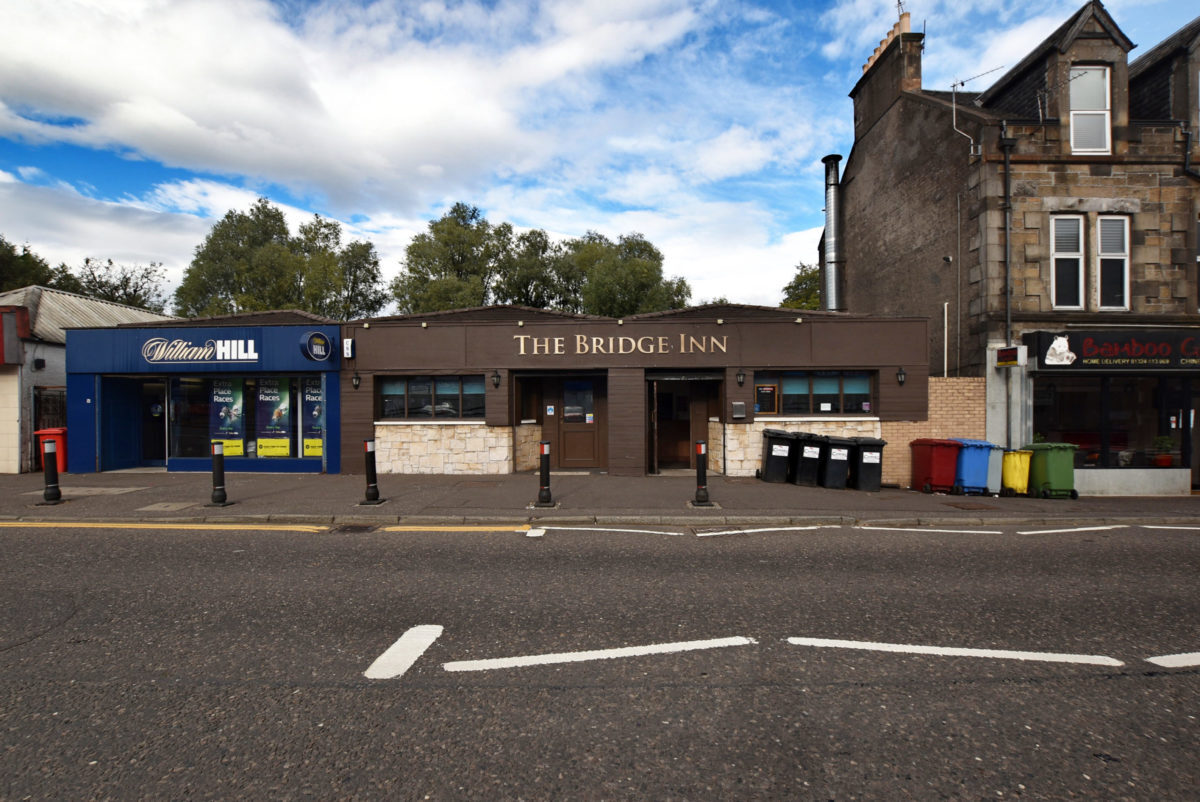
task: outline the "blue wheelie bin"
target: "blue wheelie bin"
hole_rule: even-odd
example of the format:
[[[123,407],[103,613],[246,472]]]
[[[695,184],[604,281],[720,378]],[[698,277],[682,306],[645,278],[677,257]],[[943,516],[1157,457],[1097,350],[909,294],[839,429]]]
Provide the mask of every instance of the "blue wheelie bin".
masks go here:
[[[972,494],[985,495],[999,493],[1001,484],[1001,464],[1002,448],[988,441],[959,438],[954,438],[961,445],[957,457],[955,482],[951,492],[955,494]]]

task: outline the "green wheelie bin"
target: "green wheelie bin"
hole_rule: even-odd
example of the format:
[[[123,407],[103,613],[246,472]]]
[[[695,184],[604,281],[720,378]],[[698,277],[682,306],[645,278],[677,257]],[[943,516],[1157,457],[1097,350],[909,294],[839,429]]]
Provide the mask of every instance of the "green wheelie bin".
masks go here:
[[[1055,497],[1077,499],[1078,493],[1074,486],[1074,457],[1077,446],[1069,443],[1057,443],[1043,442],[1026,445],[1024,449],[1032,452],[1029,471],[1028,494],[1035,497],[1050,498]]]

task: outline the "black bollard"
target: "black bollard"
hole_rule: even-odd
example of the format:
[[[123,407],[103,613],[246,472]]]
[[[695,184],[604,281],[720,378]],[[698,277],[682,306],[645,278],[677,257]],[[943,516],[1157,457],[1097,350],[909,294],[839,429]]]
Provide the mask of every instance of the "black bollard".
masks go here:
[[[365,499],[360,505],[376,505],[384,502],[380,498],[377,483],[377,476],[375,454],[375,440],[364,440],[365,457],[366,483]]]
[[[540,441],[540,484],[536,507],[554,507],[550,486],[550,441]]]
[[[45,504],[61,504],[62,496],[59,484],[56,442],[48,438],[42,441],[43,451],[43,465],[45,481],[45,486],[43,496]]]
[[[213,488],[211,498],[211,503],[205,506],[215,506],[222,507],[231,505],[227,500],[225,484],[223,442],[211,442],[212,454],[212,470]]]
[[[707,450],[705,441],[696,441],[696,457],[697,487],[693,506],[706,507],[713,505],[709,498],[707,486]]]

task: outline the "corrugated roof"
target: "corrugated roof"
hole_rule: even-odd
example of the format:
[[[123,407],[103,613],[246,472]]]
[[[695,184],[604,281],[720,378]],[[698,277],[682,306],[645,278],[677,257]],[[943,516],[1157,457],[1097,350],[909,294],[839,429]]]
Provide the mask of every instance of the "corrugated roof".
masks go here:
[[[136,307],[100,300],[77,294],[39,286],[30,286],[0,293],[0,306],[22,306],[29,309],[31,329],[33,338],[51,343],[65,344],[65,329],[70,328],[105,328],[123,324],[169,320],[174,318]]]
[[[204,326],[208,327],[259,326],[328,325],[338,325],[338,321],[301,310],[270,310],[266,311],[256,311],[209,317],[183,318],[173,318],[155,322],[136,322],[120,324],[125,327],[138,326],[155,327]]]

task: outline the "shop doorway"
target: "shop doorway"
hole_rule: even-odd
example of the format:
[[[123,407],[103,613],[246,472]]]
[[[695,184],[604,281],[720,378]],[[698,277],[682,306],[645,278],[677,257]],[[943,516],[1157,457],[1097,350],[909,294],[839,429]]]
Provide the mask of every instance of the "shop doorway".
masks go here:
[[[100,471],[117,470],[149,466],[165,466],[167,438],[166,386],[164,381],[105,375],[101,380],[100,407]]]
[[[647,471],[656,474],[666,470],[695,468],[695,442],[708,439],[708,421],[718,408],[720,381],[711,377],[702,375],[648,378],[647,387],[648,432],[647,437]]]
[[[166,383],[162,381],[147,381],[142,384],[141,393],[142,425],[141,452],[141,466],[166,466],[167,430]]]

